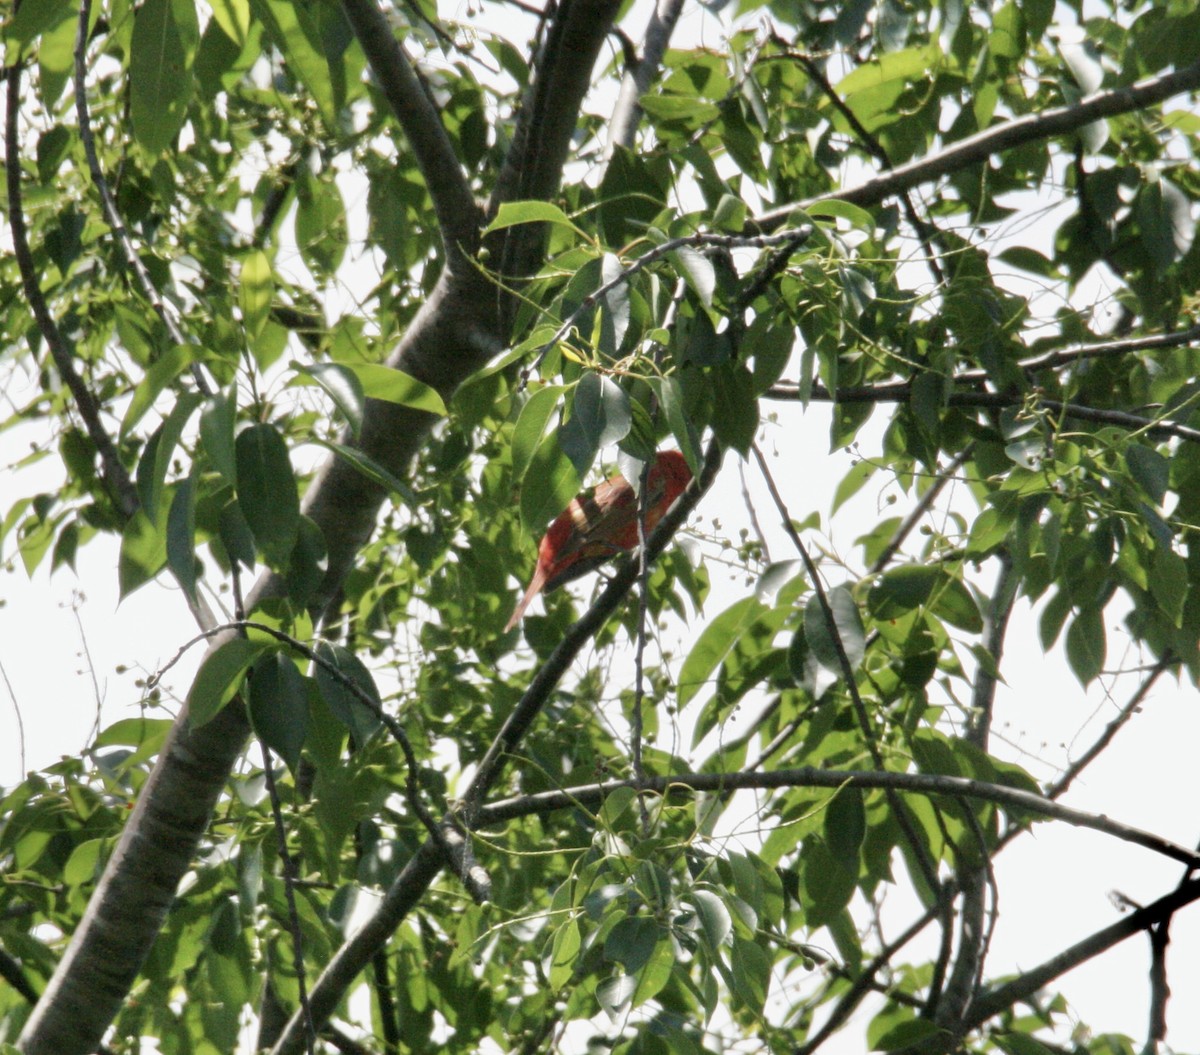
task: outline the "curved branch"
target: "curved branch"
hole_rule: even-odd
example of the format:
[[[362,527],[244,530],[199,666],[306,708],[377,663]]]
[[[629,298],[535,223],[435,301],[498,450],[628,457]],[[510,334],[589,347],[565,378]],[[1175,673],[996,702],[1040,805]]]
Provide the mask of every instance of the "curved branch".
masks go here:
[[[1144,81],[1138,84],[1098,93],[1078,103],[1020,117],[977,133],[923,159],[899,167],[856,186],[772,209],[747,224],[750,228],[769,230],[785,222],[798,209],[805,209],[821,201],[840,200],[866,207],[878,204],[892,196],[986,160],[990,156],[1027,143],[1072,132],[1096,120],[1146,108],[1178,94],[1194,91],[1200,87],[1200,61],[1180,70]]]
[[[474,254],[482,218],[461,165],[434,105],[419,79],[407,54],[396,38],[386,18],[374,0],[342,0],[342,7],[376,78],[413,151],[433,202],[448,262],[461,253]]]
[[[124,518],[130,518],[140,506],[137,491],[122,462],[116,447],[100,419],[100,404],[74,366],[72,350],[53,318],[41,289],[29,244],[22,199],[19,139],[20,86],[22,62],[8,68],[5,143],[5,160],[9,221],[16,257],[24,291],[39,330],[46,341],[57,372],[71,394],[89,437],[99,453],[103,475],[113,502]]]
[[[865,770],[847,770],[800,767],[767,772],[691,773],[651,777],[644,781],[616,780],[508,798],[482,806],[477,813],[480,827],[521,817],[577,807],[596,809],[611,793],[624,788],[667,794],[676,789],[716,793],[738,790],[801,787],[836,789],[847,787],[896,791],[911,794],[975,799],[1094,830],[1193,867],[1200,867],[1200,853],[1150,832],[1117,822],[1106,816],[1068,807],[1033,792],[973,779],[943,775]]]

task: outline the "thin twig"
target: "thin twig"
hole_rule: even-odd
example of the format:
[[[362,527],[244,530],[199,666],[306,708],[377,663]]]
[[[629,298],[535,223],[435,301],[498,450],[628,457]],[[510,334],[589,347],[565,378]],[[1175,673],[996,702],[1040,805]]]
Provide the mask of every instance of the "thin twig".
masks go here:
[[[1060,777],[1046,789],[1045,794],[1049,799],[1058,799],[1067,791],[1084,769],[1103,753],[1121,729],[1140,708],[1158,678],[1179,660],[1171,652],[1167,652],[1154,666],[1148,675],[1140,684],[1127,703],[1123,706],[1094,743],[1077,760],[1070,764]]]
[[[92,0],[80,0],[74,55],[74,92],[78,126],[92,181],[99,195],[105,219],[113,233],[120,255],[135,277],[136,282],[175,345],[185,345],[189,342],[175,318],[159,294],[129,235],[111,192],[98,157],[90,117],[86,78],[86,52]],[[207,396],[213,393],[198,363],[192,365],[192,375],[200,392]]]
[[[634,275],[665,256],[682,248],[696,248],[713,247],[728,249],[754,247],[761,248],[779,246],[788,247],[788,256],[811,235],[812,227],[806,226],[769,235],[746,236],[711,233],[701,233],[669,239],[638,257],[616,275],[586,296],[561,324],[552,336],[541,346],[530,365],[522,370],[522,380],[527,381],[536,371],[546,356],[601,299],[618,286],[629,281]]]
[[[852,702],[856,717],[876,769],[884,770],[884,761],[866,707],[859,692],[853,666],[850,661],[818,570],[794,525],[764,457],[756,444],[751,446],[757,463],[780,516],[782,526],[801,557],[823,613],[831,640],[836,651],[843,679]],[[930,892],[937,898],[940,888],[936,865],[931,859],[925,845],[920,841],[902,804],[889,792],[888,799],[898,825],[903,832]]]
[[[870,570],[871,574],[878,574],[884,570],[903,545],[907,538],[930,510],[942,490],[974,452],[974,442],[967,444],[962,451],[954,457],[948,465],[934,476],[933,481],[926,491],[895,531],[883,550],[872,564]]]
[[[1032,411],[1043,410],[1065,417],[1123,428],[1157,437],[1169,436],[1200,444],[1200,430],[1168,419],[1151,418],[1119,410],[1090,407],[1085,405],[1046,398],[1034,393],[1018,394],[967,392],[950,392],[946,398],[946,406],[965,406],[990,408],[1027,407]],[[830,391],[821,385],[813,385],[807,399],[814,401],[846,404],[907,402],[912,392],[908,381],[868,386],[849,386]],[[778,383],[765,393],[768,398],[786,401],[802,400],[800,388]]]
[[[57,372],[71,394],[89,437],[99,454],[105,483],[116,508],[125,519],[131,518],[140,505],[137,490],[123,464],[115,444],[102,424],[100,403],[75,368],[73,352],[54,320],[41,289],[29,243],[22,198],[19,142],[20,84],[23,63],[19,61],[8,69],[5,151],[9,223],[13,241],[13,250],[21,276],[23,288],[39,330],[46,342]]]
[[[402,725],[384,709],[359,685],[314,649],[283,631],[255,621],[244,619],[218,626],[198,634],[178,649],[174,657],[146,682],[150,689],[197,643],[227,632],[253,630],[263,633],[284,644],[330,675],[388,729],[400,747],[406,762],[406,798],[415,815],[445,855],[447,861],[475,900],[481,903],[489,898],[489,885],[486,875],[475,863],[468,844],[452,825],[438,822],[426,807],[421,796],[419,782],[420,767],[410,740]]]
[[[803,66],[808,75],[819,87],[824,95],[848,123],[861,144],[871,154],[889,171],[894,170],[894,166],[888,153],[879,140],[864,126],[850,106],[843,100],[816,61],[809,54],[787,51],[782,57],[795,59]],[[910,226],[914,229],[924,252],[924,257],[936,283],[940,286],[945,282],[932,242],[932,235],[940,234],[935,226],[918,215],[909,192],[905,190],[899,194]]]
[[[308,1055],[314,1055],[316,1032],[308,998],[306,974],[304,962],[302,930],[295,895],[296,865],[287,847],[287,838],[279,793],[274,776],[272,759],[270,750],[265,742],[261,742],[264,775],[269,795],[278,851],[282,864],[285,897],[293,946],[293,956],[297,982],[299,1003],[306,1027],[306,1044]]]

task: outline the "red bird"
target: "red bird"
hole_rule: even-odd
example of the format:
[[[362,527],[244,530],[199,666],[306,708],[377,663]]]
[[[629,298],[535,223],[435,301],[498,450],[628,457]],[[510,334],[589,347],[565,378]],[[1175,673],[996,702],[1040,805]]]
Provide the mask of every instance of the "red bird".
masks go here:
[[[539,593],[551,590],[592,570],[619,552],[633,549],[638,543],[637,513],[639,502],[632,485],[618,472],[595,487],[593,491],[580,493],[552,523],[539,545],[536,569],[525,595],[517,605],[505,629],[510,630],[519,622],[528,606]],[[648,474],[644,531],[648,535],[693,478],[684,456],[678,451],[659,452]]]

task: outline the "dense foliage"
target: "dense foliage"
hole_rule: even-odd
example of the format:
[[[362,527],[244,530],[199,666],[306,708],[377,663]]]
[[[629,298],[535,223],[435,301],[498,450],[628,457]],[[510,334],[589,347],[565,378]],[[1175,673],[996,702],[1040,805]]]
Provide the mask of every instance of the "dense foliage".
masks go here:
[[[0,800],[0,1037],[25,1055],[104,1051],[583,1051],[593,1035],[619,1052],[719,1052],[738,1042],[777,1052],[816,1052],[869,999],[868,1047],[888,1051],[1132,1051],[1128,1037],[1065,1038],[1058,977],[1134,933],[1153,939],[1151,1049],[1165,1039],[1165,938],[1172,915],[1200,897],[1192,851],[1057,801],[1106,740],[1048,785],[993,752],[990,720],[1013,601],[1038,601],[1040,642],[1086,686],[1110,669],[1107,629],[1121,613],[1143,672],[1113,736],[1160,676],[1200,676],[1200,456],[1196,116],[1186,100],[1200,85],[1200,17],[1192,0],[1099,3],[661,2],[652,13],[607,0],[485,4],[467,11],[365,0],[24,0],[5,16],[7,226],[14,251],[0,260],[3,369],[41,372],[40,395],[4,423],[38,422],[65,475],[55,492],[3,496],[3,554],[90,574],[88,542],[117,534],[123,594],[169,580],[195,615],[207,654],[181,710],[148,681],[143,713],[101,731],[91,752],[34,774]],[[992,928],[1006,924],[991,862],[1032,827],[1070,821],[1181,861],[1181,884],[1039,968],[997,979],[986,962]],[[503,632],[544,528],[580,489],[618,464],[629,480],[662,447],[682,450],[696,479],[635,560],[548,596],[518,630]],[[786,524],[787,560],[767,561],[762,538],[678,530],[692,512],[730,519],[740,460],[767,503],[754,518]],[[830,446],[861,455],[832,494],[812,495],[793,428],[804,409],[832,403]],[[837,507],[884,481],[908,502],[826,546],[795,511]],[[909,886],[921,908],[902,928],[878,920],[880,893]]]

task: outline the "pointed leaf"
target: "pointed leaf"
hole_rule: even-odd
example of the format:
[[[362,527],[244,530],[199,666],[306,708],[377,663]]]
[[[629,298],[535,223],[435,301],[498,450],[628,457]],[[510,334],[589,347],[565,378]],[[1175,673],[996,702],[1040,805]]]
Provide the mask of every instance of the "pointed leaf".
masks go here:
[[[234,434],[237,410],[236,386],[232,386],[227,394],[218,394],[208,399],[200,419],[200,437],[211,464],[230,486],[236,487],[236,464]]]
[[[210,720],[233,699],[241,687],[247,672],[256,659],[272,646],[262,641],[253,641],[242,638],[234,638],[223,643],[207,655],[201,664],[187,697],[188,717],[193,728],[199,727]]]
[[[167,517],[166,556],[168,566],[189,599],[196,602],[197,558],[195,551],[195,481],[193,475],[180,482],[175,492]]]
[[[193,0],[146,0],[136,10],[129,52],[130,112],[134,133],[141,144],[153,156],[167,149],[185,121],[193,84],[192,65],[199,37],[198,21]]]
[[[857,668],[865,652],[865,635],[857,606],[849,589],[843,585],[828,591],[827,598],[837,635],[848,658],[852,670]],[[815,591],[806,604],[804,616],[804,631],[810,647],[820,664],[840,677],[844,674],[828,616]]]
[[[548,522],[565,509],[581,488],[581,477],[572,461],[563,450],[556,434],[550,434],[536,449],[523,479],[520,500],[521,517],[524,528],[529,534],[539,537]]]
[[[122,600],[139,587],[154,578],[166,563],[166,539],[148,519],[140,508],[130,519],[123,530],[118,567],[119,592]]]
[[[444,401],[435,389],[404,372],[386,365],[357,363],[347,365],[357,378],[366,396],[394,404],[406,406],[440,416],[446,416],[447,410]]]
[[[322,642],[315,651],[322,662],[314,665],[314,674],[322,697],[335,717],[349,729],[359,747],[363,746],[381,726],[380,720],[355,692],[329,670],[330,666],[356,687],[381,710],[382,704],[378,690],[370,673],[358,658],[341,646]]]
[[[294,364],[299,373],[310,378],[325,391],[345,418],[356,441],[360,436],[366,397],[361,382],[353,370],[343,364],[333,363],[322,363],[309,366],[304,364]]]
[[[512,462],[514,479],[521,480],[545,432],[546,426],[565,390],[564,386],[550,385],[536,390],[522,408],[512,435]]]
[[[252,726],[256,734],[268,747],[282,758],[295,774],[307,734],[308,708],[306,681],[289,656],[281,652],[273,652],[257,659],[251,669],[247,684],[247,703]]]
[[[286,446],[278,430],[267,422],[243,430],[238,436],[235,445],[238,484],[237,501],[259,548],[270,565],[277,567],[285,566],[297,538],[299,527],[299,497]]]

